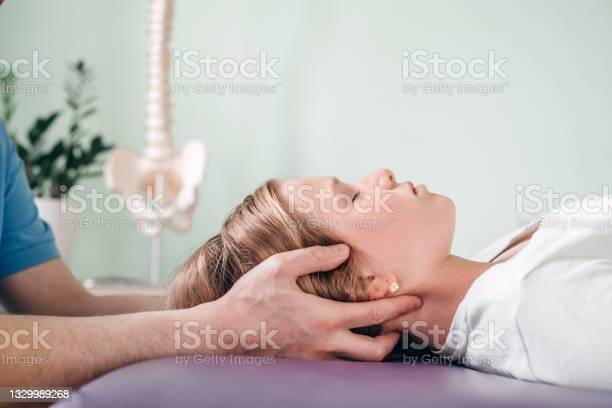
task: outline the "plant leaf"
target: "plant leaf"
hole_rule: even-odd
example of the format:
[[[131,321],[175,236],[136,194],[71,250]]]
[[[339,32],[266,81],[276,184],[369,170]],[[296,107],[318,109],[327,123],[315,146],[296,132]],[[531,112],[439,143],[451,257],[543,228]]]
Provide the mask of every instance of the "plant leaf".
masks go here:
[[[61,112],[56,111],[45,117],[41,117],[37,119],[31,127],[28,132],[28,140],[33,147],[37,145],[41,142],[44,135],[49,129],[55,121],[59,116]]]
[[[83,119],[95,114],[97,112],[97,108],[90,108],[81,114],[81,118],[83,118]]]
[[[18,143],[16,143],[16,146],[19,157],[25,162],[23,163],[28,163],[29,153],[27,149],[22,144]]]

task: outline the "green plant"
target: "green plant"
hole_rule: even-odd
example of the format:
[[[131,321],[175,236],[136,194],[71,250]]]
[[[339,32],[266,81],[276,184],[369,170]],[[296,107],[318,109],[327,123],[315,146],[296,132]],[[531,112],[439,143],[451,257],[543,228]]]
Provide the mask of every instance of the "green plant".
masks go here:
[[[90,68],[82,60],[69,65],[70,75],[64,86],[68,115],[68,128],[65,134],[53,143],[49,144],[48,135],[53,125],[65,112],[58,110],[37,118],[26,133],[25,140],[20,140],[10,126],[17,106],[15,94],[10,89],[16,82],[15,76],[9,74],[3,81],[2,94],[2,113],[10,135],[16,144],[18,153],[25,164],[26,174],[31,188],[36,196],[60,197],[61,193],[69,190],[83,178],[101,175],[99,157],[114,146],[105,143],[101,134],[91,134],[82,123],[97,112],[95,95],[90,90],[94,77]]]

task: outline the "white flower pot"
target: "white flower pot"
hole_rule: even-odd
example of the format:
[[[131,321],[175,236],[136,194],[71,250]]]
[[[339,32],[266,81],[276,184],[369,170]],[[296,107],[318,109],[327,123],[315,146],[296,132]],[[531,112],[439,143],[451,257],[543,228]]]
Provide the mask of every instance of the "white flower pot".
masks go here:
[[[61,207],[61,200],[57,198],[41,197],[43,198],[35,198],[35,203],[39,213],[40,218],[47,222],[52,229],[58,249],[64,261],[68,263],[71,258],[73,246],[76,236],[78,225],[78,215],[67,211],[62,214]]]

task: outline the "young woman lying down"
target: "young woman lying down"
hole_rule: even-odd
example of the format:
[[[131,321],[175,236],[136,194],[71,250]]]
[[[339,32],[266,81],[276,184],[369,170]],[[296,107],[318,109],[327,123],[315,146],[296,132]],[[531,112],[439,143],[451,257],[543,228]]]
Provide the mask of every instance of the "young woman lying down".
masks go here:
[[[611,217],[601,201],[577,212],[550,214],[501,238],[471,260],[450,254],[455,222],[455,206],[449,198],[429,192],[424,185],[415,187],[409,182],[397,182],[391,170],[380,170],[355,183],[346,183],[330,176],[267,182],[250,195],[229,215],[220,232],[198,249],[178,272],[172,285],[171,300],[173,308],[185,308],[220,298],[242,275],[271,255],[307,246],[344,242],[351,246],[351,257],[338,270],[301,277],[297,284],[306,292],[341,301],[360,301],[404,294],[419,295],[424,305],[396,329],[409,331],[419,343],[472,368],[522,379],[571,386],[605,389],[612,389],[612,244]],[[604,228],[595,228],[603,219],[607,224]],[[599,211],[588,210],[600,204]]]

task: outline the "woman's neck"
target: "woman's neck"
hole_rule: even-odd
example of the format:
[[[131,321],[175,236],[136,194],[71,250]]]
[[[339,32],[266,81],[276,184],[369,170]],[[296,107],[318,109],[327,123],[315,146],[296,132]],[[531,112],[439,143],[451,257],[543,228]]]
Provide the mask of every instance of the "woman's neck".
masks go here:
[[[449,332],[453,317],[460,303],[475,280],[485,272],[493,264],[473,261],[453,255],[449,255],[436,270],[432,271],[429,279],[414,289],[410,290],[408,294],[420,296],[423,302],[421,309],[414,313],[413,319],[410,323],[410,330],[423,341],[427,338],[429,348],[440,349],[444,343]]]
[[[428,274],[429,278],[414,289],[409,289],[403,294],[419,295],[423,302],[423,306],[416,312],[412,314],[411,319],[410,331],[421,339],[427,339],[429,348],[438,349],[442,347],[451,328],[452,320],[460,303],[475,280],[495,264],[507,261],[513,257],[527,245],[537,228],[533,228],[523,235],[516,238],[490,262],[478,262],[456,256],[450,255],[437,265],[440,266]],[[419,327],[414,327],[415,320],[419,321]]]
[[[457,256],[451,254],[440,263],[438,267],[429,274],[430,277],[413,290],[413,294],[421,296],[430,296],[457,297],[463,298],[465,294],[474,281],[488,269],[493,265],[491,263],[474,261]]]

